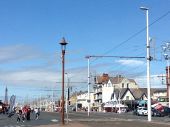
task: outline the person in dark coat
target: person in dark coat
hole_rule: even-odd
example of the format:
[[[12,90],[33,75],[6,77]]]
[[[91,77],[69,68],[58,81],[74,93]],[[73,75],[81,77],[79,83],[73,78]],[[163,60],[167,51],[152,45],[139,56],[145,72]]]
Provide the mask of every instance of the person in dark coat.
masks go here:
[[[30,120],[30,116],[31,110],[29,107],[27,110],[27,120]]]

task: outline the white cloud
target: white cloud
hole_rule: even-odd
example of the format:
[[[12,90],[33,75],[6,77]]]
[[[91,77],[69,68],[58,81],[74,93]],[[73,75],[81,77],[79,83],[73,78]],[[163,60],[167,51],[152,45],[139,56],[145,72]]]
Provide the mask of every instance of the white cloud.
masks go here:
[[[116,60],[115,62],[119,63],[126,66],[137,66],[144,65],[146,63],[144,61],[138,60]]]
[[[39,49],[37,49],[28,45],[20,44],[16,44],[18,45],[2,46],[0,48],[0,53],[1,51],[0,58],[0,64],[1,62],[0,71],[0,81],[5,85],[22,85],[26,87],[34,86],[32,87],[41,86],[49,86],[60,85],[60,83],[57,84],[56,82],[61,82],[61,75],[62,75],[60,66],[60,55],[56,56],[56,54],[49,54],[45,52],[43,52]],[[87,80],[87,67],[81,67],[77,68],[73,68],[65,70],[69,75],[72,81],[76,82],[77,81],[79,82]],[[78,84],[73,84],[76,85],[80,85]]]
[[[12,63],[16,62],[25,61],[34,60],[38,58],[38,59],[42,59],[47,57],[47,53],[46,56],[39,48],[33,47],[29,45],[20,44],[16,44],[16,45],[1,46],[0,49],[0,63],[3,64]]]
[[[58,87],[60,90],[62,72],[54,69],[50,69],[43,67],[45,68],[39,68],[41,67],[34,69],[36,68],[30,69],[32,68],[26,69],[23,68],[23,69],[12,71],[14,70],[2,71],[0,73],[0,81],[4,83],[6,85],[21,85],[27,87],[35,87],[39,86],[41,87],[48,86],[46,87],[55,86],[60,86]],[[70,82],[83,82],[87,81],[87,70],[82,68],[78,69],[74,69],[66,70],[64,71],[68,73],[68,77],[70,78]],[[75,85],[81,85],[76,83],[71,85],[77,86]],[[65,82],[67,82],[67,77],[65,77]]]

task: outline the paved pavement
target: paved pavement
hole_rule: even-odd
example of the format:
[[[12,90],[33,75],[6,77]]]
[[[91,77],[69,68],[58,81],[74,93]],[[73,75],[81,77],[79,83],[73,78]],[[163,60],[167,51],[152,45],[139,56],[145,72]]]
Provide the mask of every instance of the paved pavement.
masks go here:
[[[100,121],[96,122],[94,121],[86,122],[88,121],[84,122],[86,121],[82,122],[71,122],[67,124],[64,125],[64,126],[60,124],[52,125],[48,125],[44,126],[46,125],[36,126],[37,127],[161,127],[159,126],[164,127],[170,127],[170,124],[167,124],[155,122],[139,121],[122,121],[106,122]]]
[[[52,124],[54,125],[47,125],[35,126],[38,127],[90,127],[90,126],[77,122],[70,122],[70,123],[64,125],[58,124],[54,124],[56,125]],[[98,127],[100,127],[99,125]]]

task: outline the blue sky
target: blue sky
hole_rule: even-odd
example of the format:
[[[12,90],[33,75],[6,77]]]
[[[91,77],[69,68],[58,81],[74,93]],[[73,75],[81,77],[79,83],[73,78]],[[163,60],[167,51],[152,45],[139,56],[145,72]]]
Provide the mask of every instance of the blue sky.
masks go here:
[[[41,90],[36,90],[40,88],[45,89],[55,89],[60,90],[61,83],[55,83],[61,81],[61,51],[59,43],[63,36],[68,42],[66,54],[66,71],[71,82],[87,82],[87,61],[84,56],[91,55],[103,55],[126,56],[146,56],[146,30],[140,31],[146,27],[145,13],[139,9],[141,6],[145,6],[149,8],[149,23],[155,22],[149,29],[150,36],[153,40],[151,46],[151,55],[156,57],[157,60],[151,61],[151,87],[165,87],[157,76],[165,73],[166,62],[161,57],[161,45],[170,40],[170,33],[169,29],[170,23],[170,16],[169,11],[170,1],[168,0],[161,1],[161,0],[107,0],[76,0],[72,1],[66,0],[5,0],[1,0],[0,3],[0,90],[1,96],[3,96],[5,87],[8,86],[9,91],[9,95],[15,94],[19,97],[37,96],[41,95],[52,94]],[[104,73],[108,73],[112,76],[119,74],[136,80],[141,87],[146,87],[146,59],[129,59],[107,58],[101,58],[96,60],[92,59],[90,64],[91,68],[91,75],[96,75]],[[75,88],[85,90],[87,89],[87,84],[76,83],[72,84]],[[152,47],[155,43],[155,48]],[[56,93],[59,95],[60,91]]]

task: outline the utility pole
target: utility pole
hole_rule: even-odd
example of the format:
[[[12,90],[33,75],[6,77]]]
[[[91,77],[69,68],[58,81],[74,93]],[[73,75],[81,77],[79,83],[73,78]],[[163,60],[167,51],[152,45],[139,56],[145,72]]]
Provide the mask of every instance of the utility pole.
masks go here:
[[[90,116],[90,58],[88,58],[88,116]]]
[[[88,101],[87,99],[88,103],[88,116],[90,116],[90,58],[107,58],[105,57],[112,58],[119,58],[126,59],[124,58],[128,59],[126,58],[133,59],[141,59],[142,58],[142,59],[146,57],[141,57],[126,56],[113,56],[99,55],[91,55],[84,57],[87,59],[88,63],[88,76],[87,74],[88,80]]]
[[[88,63],[87,78],[88,76],[88,100],[87,98],[88,106],[88,116],[90,116],[90,56],[86,56],[85,58],[87,59]]]

